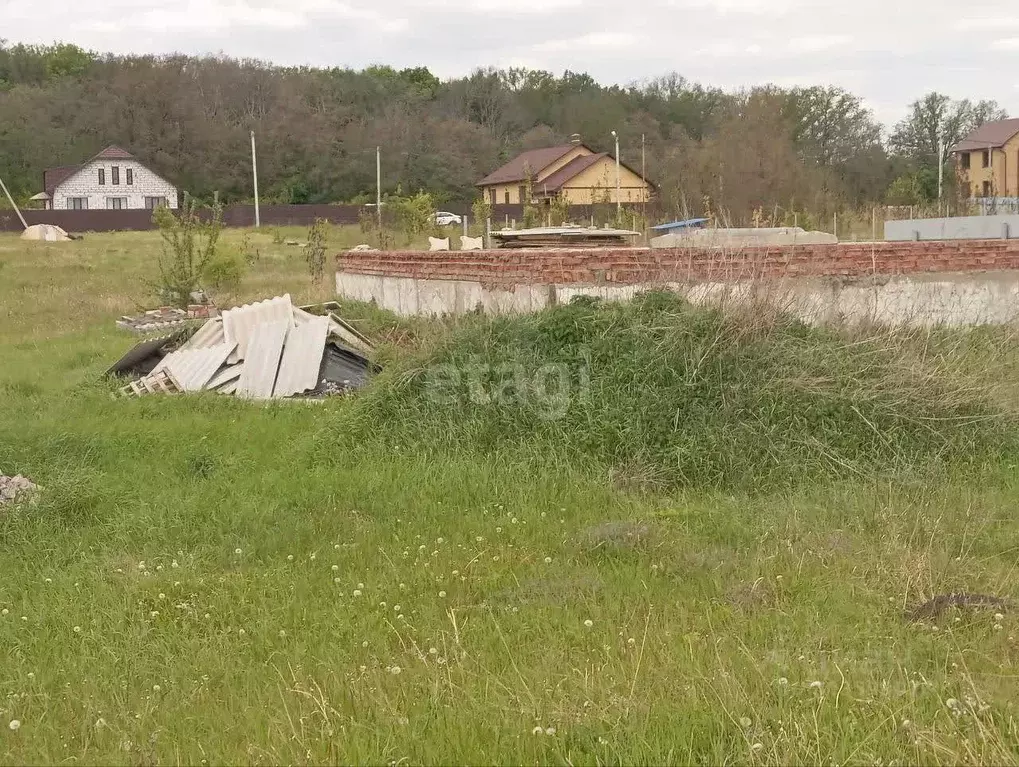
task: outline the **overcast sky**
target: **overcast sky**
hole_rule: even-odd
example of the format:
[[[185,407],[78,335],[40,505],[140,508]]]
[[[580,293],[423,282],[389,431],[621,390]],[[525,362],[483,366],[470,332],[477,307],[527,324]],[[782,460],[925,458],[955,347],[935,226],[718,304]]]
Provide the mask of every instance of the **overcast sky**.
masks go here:
[[[758,84],[838,84],[864,97],[880,120],[889,123],[901,118],[907,103],[933,88],[957,98],[994,98],[1013,115],[1019,115],[1019,2],[1015,0],[852,0],[631,0],[622,3],[605,0],[0,0],[0,38],[26,43],[72,42],[90,49],[119,53],[220,53],[281,63],[361,67],[375,63],[401,67],[425,65],[442,78],[462,75],[479,66],[524,66],[555,71],[586,71],[600,81],[626,84],[674,71],[692,80],[727,88]]]

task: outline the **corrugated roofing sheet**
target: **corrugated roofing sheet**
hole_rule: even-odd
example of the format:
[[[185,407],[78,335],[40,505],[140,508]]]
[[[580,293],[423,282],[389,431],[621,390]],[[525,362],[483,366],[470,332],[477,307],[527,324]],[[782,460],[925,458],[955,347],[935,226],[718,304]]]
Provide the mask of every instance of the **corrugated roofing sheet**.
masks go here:
[[[235,346],[234,344],[222,344],[211,348],[182,349],[167,355],[153,373],[166,369],[184,392],[201,391],[223,365]]]
[[[303,323],[292,329],[286,339],[273,393],[274,398],[287,397],[316,388],[327,336],[330,328],[330,321],[328,317],[316,317],[311,320]]]
[[[239,378],[243,370],[243,363],[237,363],[232,365],[228,365],[215,374],[207,384],[205,388],[210,389],[218,389],[226,384],[230,382],[236,382]]]
[[[237,342],[237,359],[246,359],[251,336],[255,328],[266,323],[286,321],[288,328],[294,326],[294,308],[289,293],[282,296],[224,311],[222,317],[225,339],[227,343]]]
[[[374,347],[370,340],[351,325],[335,314],[331,313],[327,315],[329,319],[329,333],[341,339],[348,345],[365,352],[372,352]],[[311,321],[321,316],[313,314],[295,306],[293,313],[295,324],[300,325]]]
[[[236,392],[240,397],[271,399],[287,335],[292,326],[292,318],[288,315],[287,319],[262,323],[245,331],[248,342],[247,352]]]
[[[211,319],[195,332],[191,337],[181,348],[185,349],[200,348],[208,348],[220,345],[226,342],[222,320],[221,318]]]

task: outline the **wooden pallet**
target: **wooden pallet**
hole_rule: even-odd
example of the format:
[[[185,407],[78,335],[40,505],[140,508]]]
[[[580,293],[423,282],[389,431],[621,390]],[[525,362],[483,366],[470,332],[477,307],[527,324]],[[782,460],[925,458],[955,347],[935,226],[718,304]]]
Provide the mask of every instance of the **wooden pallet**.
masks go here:
[[[139,397],[157,393],[171,394],[180,392],[182,389],[168,371],[165,370],[146,376],[119,389],[121,395],[127,397]]]

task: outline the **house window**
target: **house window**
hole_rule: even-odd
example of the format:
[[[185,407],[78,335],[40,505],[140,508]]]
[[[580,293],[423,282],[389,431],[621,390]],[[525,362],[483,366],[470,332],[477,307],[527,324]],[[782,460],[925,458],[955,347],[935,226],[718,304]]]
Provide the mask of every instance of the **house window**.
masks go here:
[[[990,166],[990,150],[984,150],[982,153],[982,167],[986,168]]]
[[[88,197],[69,197],[66,201],[66,206],[68,210],[88,210]]]
[[[111,166],[111,181],[112,185],[119,185],[120,181],[119,170],[119,166]]]
[[[523,204],[528,204],[531,200],[526,199],[527,193],[525,184],[518,187],[518,192],[519,202]]]
[[[960,167],[963,169],[969,169],[971,166],[970,153],[960,153]]]
[[[123,197],[106,197],[106,207],[110,210],[122,210],[127,208],[127,198]]]
[[[105,168],[98,168],[98,184],[101,186],[105,185]]]
[[[507,189],[504,193],[504,203],[508,205],[509,203],[510,205],[510,193]]]
[[[987,198],[992,196],[992,185],[990,181],[984,181],[983,183],[982,196]]]
[[[159,207],[165,207],[169,205],[166,197],[158,196],[147,196],[145,199],[145,208],[149,210],[153,210]]]
[[[133,168],[125,168],[126,184],[128,185],[133,185]]]

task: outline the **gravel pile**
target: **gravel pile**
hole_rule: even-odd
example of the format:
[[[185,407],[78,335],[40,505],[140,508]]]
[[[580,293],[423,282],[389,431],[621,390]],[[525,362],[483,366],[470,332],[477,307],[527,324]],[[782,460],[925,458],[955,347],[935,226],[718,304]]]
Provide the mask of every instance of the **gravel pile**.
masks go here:
[[[39,489],[37,485],[27,478],[19,474],[12,477],[4,475],[0,475],[0,506],[15,502],[19,500],[24,500],[31,496]]]

